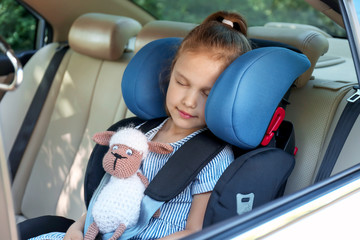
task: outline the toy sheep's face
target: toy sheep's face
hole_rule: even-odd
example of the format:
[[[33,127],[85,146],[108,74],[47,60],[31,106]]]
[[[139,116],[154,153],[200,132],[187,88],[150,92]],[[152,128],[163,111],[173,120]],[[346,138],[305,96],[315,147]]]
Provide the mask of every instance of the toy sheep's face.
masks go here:
[[[126,178],[131,176],[136,173],[140,166],[143,155],[138,151],[132,148],[125,145],[119,144],[115,144],[110,146],[109,150],[104,157],[103,162],[103,166],[106,172],[107,172],[113,176],[120,178]]]
[[[93,140],[98,144],[105,146],[109,146],[109,150],[105,155],[103,159],[103,167],[110,175],[120,178],[126,178],[132,176],[140,167],[142,159],[146,156],[149,151],[161,154],[170,154],[173,150],[171,145],[166,143],[148,142],[147,138],[140,130],[133,128],[123,128],[116,132],[108,131],[97,133],[93,136]]]

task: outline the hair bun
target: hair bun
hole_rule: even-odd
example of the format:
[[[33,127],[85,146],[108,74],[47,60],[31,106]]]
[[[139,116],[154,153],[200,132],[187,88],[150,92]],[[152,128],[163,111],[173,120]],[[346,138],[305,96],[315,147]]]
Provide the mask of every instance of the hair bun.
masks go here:
[[[204,23],[214,21],[216,21],[231,27],[232,28],[240,32],[246,36],[247,34],[247,24],[245,18],[238,14],[225,11],[219,11],[212,14],[206,18],[203,22]]]

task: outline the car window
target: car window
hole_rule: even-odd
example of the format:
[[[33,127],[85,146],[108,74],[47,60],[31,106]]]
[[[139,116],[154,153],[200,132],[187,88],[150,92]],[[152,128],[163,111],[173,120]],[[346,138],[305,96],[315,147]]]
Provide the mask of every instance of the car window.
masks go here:
[[[357,18],[358,16],[358,20],[360,23],[360,2],[358,1],[354,1],[354,5],[356,10]]]
[[[199,0],[195,1],[191,0],[171,1],[171,3],[167,0],[131,0],[135,3],[153,15],[156,19],[165,20],[189,22],[199,23],[207,16],[211,13],[220,10],[234,11],[242,14],[247,20],[249,26],[261,26],[269,22],[289,22],[307,24],[313,25],[318,27],[329,34],[335,37],[345,37],[346,33],[342,28],[334,23],[327,17],[318,11],[314,9],[304,0],[242,0],[241,3],[237,0]]]
[[[10,45],[15,52],[27,50],[31,50],[36,48],[36,33],[37,19],[32,15],[22,6],[14,0],[0,0],[0,34]]]

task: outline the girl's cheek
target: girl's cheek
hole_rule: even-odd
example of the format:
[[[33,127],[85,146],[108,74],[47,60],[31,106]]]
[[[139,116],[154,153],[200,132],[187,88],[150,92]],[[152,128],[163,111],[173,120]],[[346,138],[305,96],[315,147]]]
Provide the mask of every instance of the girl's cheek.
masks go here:
[[[208,98],[208,96],[203,94],[201,94],[201,98],[204,105],[205,105]]]
[[[205,112],[205,108],[207,99],[207,97],[202,96],[199,102],[199,104],[201,107],[203,112]]]

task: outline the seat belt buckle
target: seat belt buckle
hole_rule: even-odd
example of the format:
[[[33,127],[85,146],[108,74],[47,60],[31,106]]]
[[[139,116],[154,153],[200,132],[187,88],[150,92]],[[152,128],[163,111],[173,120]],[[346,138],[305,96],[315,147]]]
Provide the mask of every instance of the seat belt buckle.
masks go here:
[[[347,101],[353,103],[360,99],[360,89],[357,89],[357,91],[347,99]]]

